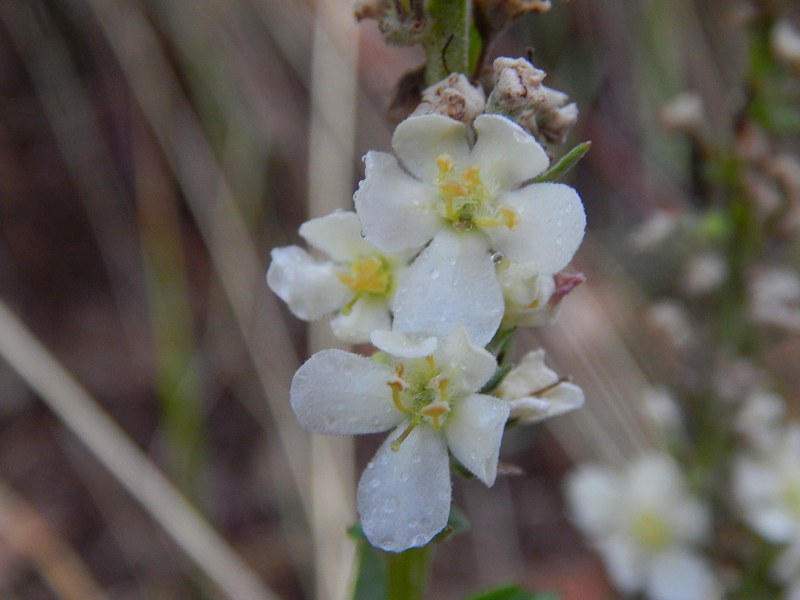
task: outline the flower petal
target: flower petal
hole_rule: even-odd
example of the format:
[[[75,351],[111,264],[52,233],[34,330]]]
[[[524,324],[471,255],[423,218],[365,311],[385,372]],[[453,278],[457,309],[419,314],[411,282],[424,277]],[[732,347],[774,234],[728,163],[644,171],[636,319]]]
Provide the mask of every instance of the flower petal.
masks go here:
[[[336,349],[327,349],[314,354],[296,373],[292,381],[290,393],[291,406],[302,427],[312,432],[328,434],[358,434],[384,431],[398,424],[403,417],[392,404],[391,390],[385,383],[394,374],[391,368],[364,357]]]
[[[497,369],[497,362],[493,355],[483,348],[472,343],[463,325],[458,325],[453,332],[440,346],[435,355],[437,364],[443,365],[444,372],[450,382],[457,385],[457,392],[471,394],[481,389],[486,382],[490,379]]]
[[[592,537],[606,537],[617,527],[617,518],[624,491],[624,483],[621,477],[607,468],[589,464],[585,464],[579,467],[568,476],[565,482],[565,494],[570,510],[571,518],[582,531]]]
[[[449,460],[445,443],[440,435],[429,426],[417,426],[402,443],[396,452],[390,446],[403,430],[402,424],[387,438],[365,470],[358,485],[357,505],[365,535],[373,545],[386,551],[397,552],[427,544],[448,522],[451,494],[451,484],[449,472]]]
[[[359,256],[375,254],[378,249],[361,237],[362,227],[357,215],[350,211],[337,211],[326,216],[309,220],[301,225],[298,233],[312,246],[323,251],[338,262],[348,262]]]
[[[462,122],[440,115],[425,115],[409,118],[400,123],[395,130],[392,141],[392,146],[397,156],[403,165],[412,175],[425,182],[434,182],[438,172],[435,158],[446,153],[452,158],[457,168],[467,166],[467,161],[470,151],[467,139],[467,128]]]
[[[334,334],[339,340],[350,344],[365,343],[369,342],[372,331],[379,329],[387,329],[391,327],[391,318],[387,302],[384,300],[366,297],[360,297],[352,306],[348,314],[339,313],[331,319],[330,325]]]
[[[440,226],[438,216],[432,207],[437,198],[437,192],[433,186],[420,182],[404,172],[393,155],[371,151],[365,156],[366,174],[354,196],[355,207],[367,239],[381,250],[392,253],[421,246],[431,240]]]
[[[648,570],[646,585],[646,595],[654,600],[714,600],[720,597],[716,580],[708,564],[702,557],[688,551],[673,551],[654,556]]]
[[[370,339],[373,345],[377,348],[393,356],[401,358],[421,358],[427,356],[432,355],[438,346],[438,339],[435,337],[411,337],[399,332],[393,331],[382,331],[378,330],[372,332]]]
[[[475,345],[483,346],[491,340],[502,318],[504,303],[492,261],[486,249],[485,239],[480,234],[458,234],[450,230],[442,230],[409,268],[400,284],[394,300],[394,330],[409,333],[423,333],[443,338],[448,337],[461,322]]]
[[[505,227],[493,227],[485,230],[492,240],[492,247],[512,260],[531,263],[533,268],[544,274],[556,273],[568,264],[582,241],[586,222],[583,206],[575,190],[566,185],[553,183],[541,183],[528,185],[519,190],[501,195],[497,200],[498,204],[507,206],[517,211],[518,225],[512,230]]]
[[[516,189],[523,183],[530,180],[544,171],[550,162],[542,146],[533,137],[512,121],[500,115],[489,114],[480,116],[475,120],[474,127],[478,137],[468,161],[480,168],[483,180],[489,187],[497,192]]]
[[[267,273],[267,282],[270,289],[286,303],[294,315],[303,320],[315,320],[344,306],[351,295],[351,291],[337,279],[334,263],[317,261],[304,250],[297,246],[273,248],[271,255],[272,260]]]
[[[508,403],[493,396],[475,394],[460,399],[447,419],[444,429],[450,451],[465,467],[489,487],[495,482],[499,452],[503,431],[509,412]]]
[[[644,582],[646,565],[644,557],[638,548],[633,545],[625,538],[618,535],[614,535],[595,544],[599,551],[608,571],[610,578],[616,587],[626,595],[642,589]]]

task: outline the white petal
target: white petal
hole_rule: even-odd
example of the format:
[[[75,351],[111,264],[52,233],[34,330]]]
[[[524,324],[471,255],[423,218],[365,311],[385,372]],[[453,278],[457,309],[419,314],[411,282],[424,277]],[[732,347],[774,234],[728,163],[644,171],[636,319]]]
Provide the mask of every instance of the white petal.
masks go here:
[[[365,535],[373,545],[386,551],[397,552],[427,544],[447,523],[450,508],[451,486],[447,449],[443,438],[429,426],[417,426],[402,443],[397,451],[391,450],[391,444],[404,429],[404,423],[389,435],[365,470],[358,485],[357,505]]]
[[[391,318],[387,302],[385,300],[366,297],[360,297],[352,306],[349,314],[340,313],[331,319],[331,327],[333,332],[338,339],[349,344],[365,343],[369,342],[371,332],[377,329],[388,329],[391,325]]]
[[[527,186],[519,190],[501,195],[497,200],[498,204],[511,207],[517,212],[518,224],[513,230],[503,227],[493,227],[484,229],[492,241],[492,247],[512,260],[532,263],[532,268],[543,274],[557,273],[568,264],[582,241],[586,222],[583,206],[575,190],[566,185],[553,183],[540,183]]]
[[[499,395],[506,399],[515,399],[527,397],[535,391],[546,387],[558,381],[558,374],[545,365],[545,352],[542,348],[526,353],[519,362],[506,376],[498,388]]]
[[[475,394],[458,400],[452,411],[448,416],[444,428],[448,445],[453,455],[471,472],[489,487],[495,482],[499,452],[503,432],[509,411],[508,403],[493,396]]]
[[[675,551],[654,556],[650,565],[646,584],[647,596],[653,600],[713,600],[719,598],[717,582],[709,566],[703,558],[687,551]]]
[[[377,330],[379,331],[373,331],[370,338],[373,345],[377,348],[393,356],[401,358],[421,358],[427,356],[432,355],[438,346],[438,339],[435,337],[427,337],[409,336],[399,332],[393,331]]]
[[[383,251],[393,253],[408,249],[416,249],[428,242],[440,228],[439,217],[432,207],[439,194],[433,186],[420,182],[404,172],[392,155],[371,151],[365,156],[366,174],[354,196],[355,207],[367,239]]]
[[[267,273],[267,282],[270,289],[286,303],[294,315],[303,320],[315,320],[342,307],[346,304],[352,293],[348,288],[337,279],[335,266],[329,262],[320,262],[311,257],[306,251],[297,246],[274,248],[271,253],[271,263]]]
[[[324,252],[337,261],[342,262],[348,262],[359,256],[375,254],[378,249],[361,237],[362,227],[357,215],[353,212],[347,211],[337,211],[326,216],[310,220],[301,225],[299,232],[309,244]]]
[[[485,240],[478,234],[458,234],[449,230],[442,230],[408,269],[395,296],[394,305],[395,318],[394,330],[410,333],[424,333],[442,338],[447,338],[459,323],[465,326],[473,343],[482,347],[491,340],[502,318],[504,303],[492,261],[486,250]]]
[[[328,434],[358,434],[384,431],[398,424],[403,418],[393,405],[391,391],[386,382],[393,374],[393,370],[386,365],[380,364],[367,358],[337,349],[327,349],[314,354],[295,374],[291,384],[290,397],[291,406],[302,427],[312,432]]]
[[[457,169],[465,167],[469,151],[466,126],[462,122],[440,115],[426,115],[409,118],[399,124],[395,130],[392,143],[395,153],[405,168],[416,177],[425,182],[433,182],[438,174],[436,159],[439,155],[448,154],[453,160]]]
[[[579,467],[567,476],[565,483],[565,494],[570,510],[571,518],[582,531],[591,537],[601,537],[609,535],[617,525],[617,519],[624,493],[622,480],[617,474],[606,468],[587,464]]]
[[[472,343],[463,325],[459,325],[437,350],[435,357],[437,364],[442,366],[445,374],[458,392],[468,394],[478,391],[490,379],[497,369],[496,359],[482,347],[477,346]]]
[[[644,583],[646,564],[644,558],[639,549],[635,547],[625,538],[618,536],[613,536],[596,544],[603,558],[611,580],[618,589],[627,594],[640,590]]]
[[[511,401],[511,417],[516,418],[526,424],[533,424],[545,419],[563,414],[579,408],[584,405],[585,397],[583,391],[580,387],[568,382],[564,382],[540,397],[529,397],[521,398]]]
[[[480,168],[483,181],[492,189],[499,191],[516,189],[523,183],[530,180],[541,173],[547,168],[549,161],[545,151],[533,137],[512,121],[499,115],[481,115],[475,120],[474,127],[477,134],[477,140],[468,161]]]

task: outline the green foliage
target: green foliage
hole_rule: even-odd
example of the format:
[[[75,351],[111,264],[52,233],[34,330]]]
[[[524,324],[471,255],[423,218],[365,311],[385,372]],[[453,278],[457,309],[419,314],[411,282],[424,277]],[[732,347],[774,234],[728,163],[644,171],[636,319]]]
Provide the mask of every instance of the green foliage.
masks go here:
[[[505,585],[468,598],[468,600],[558,600],[559,595],[552,593],[538,593],[528,591],[517,585]]]
[[[581,160],[589,150],[591,146],[591,142],[587,141],[579,144],[574,147],[553,165],[543,173],[538,176],[534,179],[534,183],[549,182],[554,181],[561,178]]]

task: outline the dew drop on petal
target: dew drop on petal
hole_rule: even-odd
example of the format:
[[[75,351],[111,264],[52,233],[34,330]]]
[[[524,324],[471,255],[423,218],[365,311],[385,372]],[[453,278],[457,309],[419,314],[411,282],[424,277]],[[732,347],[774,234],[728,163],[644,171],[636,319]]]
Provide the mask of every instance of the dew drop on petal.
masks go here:
[[[360,236],[362,239],[366,239],[366,234],[362,229],[360,232]]]
[[[405,482],[408,481],[409,477],[409,473],[405,471],[404,471],[400,473],[399,478],[401,482]]]
[[[497,265],[502,262],[504,258],[503,254],[499,252],[495,252],[491,257],[491,260],[493,264]]]
[[[370,487],[375,488],[381,487],[380,486],[382,482],[379,478],[377,478],[370,481]]]
[[[437,280],[440,276],[441,274],[439,270],[438,269],[434,269],[430,274],[431,281],[432,280]]]
[[[421,534],[414,537],[412,543],[413,546],[421,546],[425,544],[427,540],[427,536]]]
[[[395,513],[397,509],[398,503],[396,498],[392,496],[385,498],[382,509],[384,513],[390,514]]]
[[[419,454],[414,454],[412,457],[412,462],[415,464],[419,464],[421,461],[421,455]]]

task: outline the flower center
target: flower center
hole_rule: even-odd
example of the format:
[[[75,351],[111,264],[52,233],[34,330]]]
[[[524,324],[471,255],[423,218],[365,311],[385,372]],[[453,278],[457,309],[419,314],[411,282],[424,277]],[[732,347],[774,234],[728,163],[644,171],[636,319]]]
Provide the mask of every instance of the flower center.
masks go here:
[[[340,311],[345,314],[349,314],[354,303],[365,294],[370,294],[376,296],[385,296],[392,290],[393,280],[391,265],[385,258],[380,256],[371,256],[350,262],[350,272],[337,272],[337,278],[354,292],[354,296]]]
[[[432,355],[425,358],[396,363],[394,376],[386,382],[392,391],[392,401],[397,409],[409,417],[409,424],[400,436],[392,442],[392,450],[397,451],[402,443],[416,426],[427,423],[434,427],[437,431],[442,427],[451,409],[450,405],[452,399],[449,392],[450,382],[439,370]]]
[[[669,526],[663,518],[655,512],[650,510],[644,510],[634,517],[632,530],[633,536],[638,543],[646,550],[653,551],[661,549],[668,544],[671,538]]]
[[[490,227],[505,226],[512,230],[518,225],[518,216],[515,210],[507,206],[498,206],[494,196],[483,182],[479,167],[471,166],[463,170],[460,174],[456,173],[452,158],[445,153],[435,158],[438,169],[436,183],[439,191],[440,201],[437,207],[438,212],[458,231],[467,231],[475,227]]]

